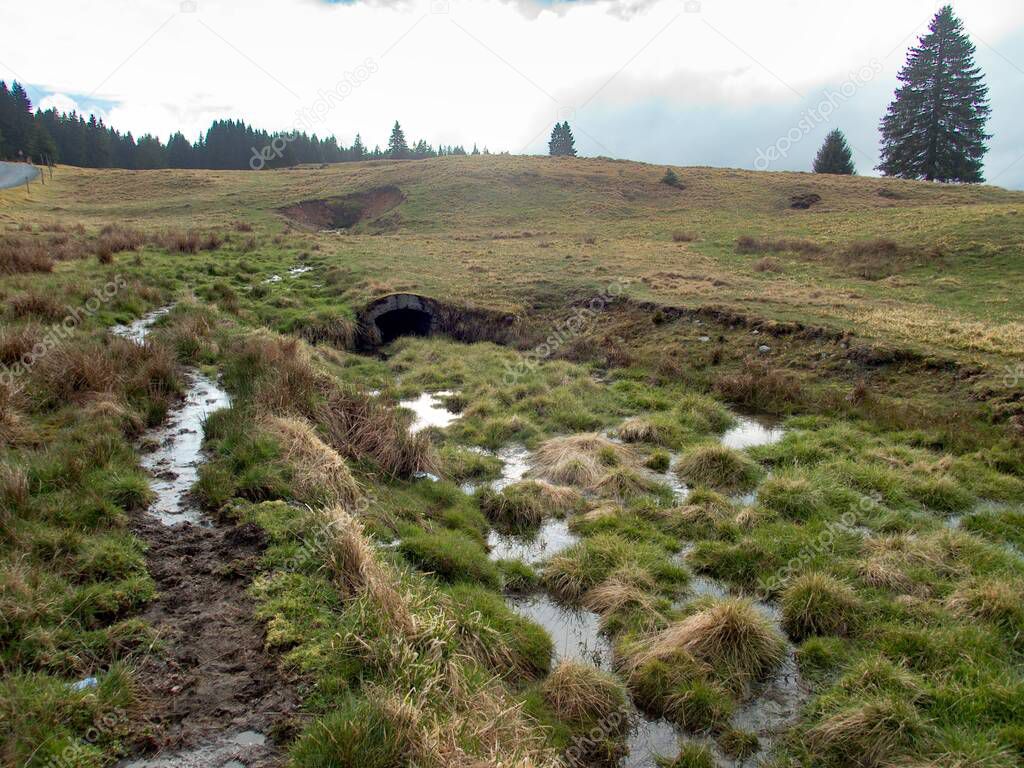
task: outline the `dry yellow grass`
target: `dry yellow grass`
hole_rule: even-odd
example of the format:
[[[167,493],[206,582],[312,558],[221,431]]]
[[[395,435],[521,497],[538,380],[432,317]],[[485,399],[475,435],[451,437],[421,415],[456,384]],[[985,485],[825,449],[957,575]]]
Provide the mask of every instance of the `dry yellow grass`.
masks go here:
[[[780,665],[785,655],[785,642],[779,631],[746,599],[728,598],[715,601],[666,628],[635,649],[631,665],[638,666],[655,659],[666,659],[682,653],[710,666],[730,689],[744,691],[753,683],[764,678]]]
[[[324,531],[325,563],[334,581],[347,600],[367,599],[368,609],[386,618],[388,641],[376,647],[377,638],[344,638],[345,643],[355,643],[363,653],[377,654],[363,660],[398,680],[399,687],[406,674],[418,680],[418,686],[399,699],[392,689],[379,692],[409,730],[408,737],[428,764],[459,768],[466,765],[526,768],[558,768],[560,762],[544,743],[542,734],[498,679],[480,683],[476,672],[467,668],[468,657],[446,655],[459,633],[458,624],[445,602],[438,603],[429,593],[404,585],[391,567],[382,563],[358,520],[342,507],[336,506],[316,512],[317,528]],[[423,681],[424,669],[429,677]]]
[[[343,458],[332,448],[321,440],[310,423],[301,418],[270,416],[264,418],[262,425],[278,442],[283,452],[283,458],[293,467],[295,491],[304,499],[330,506],[336,505],[351,506],[362,497],[362,492]]]
[[[291,246],[330,251],[337,266],[351,270],[344,298],[351,306],[397,286],[456,300],[471,292],[477,304],[521,310],[540,283],[577,289],[616,282],[631,296],[676,305],[722,305],[761,317],[836,325],[873,339],[916,343],[943,352],[1021,357],[1021,297],[1007,293],[1006,285],[1019,277],[1024,195],[984,186],[951,186],[887,179],[677,167],[685,192],[658,183],[665,168],[630,162],[492,155],[407,162],[352,163],[260,173],[174,170],[147,172],[58,168],[52,181],[26,198],[23,190],[0,191],[0,225],[55,222],[96,233],[113,222],[146,232],[194,228],[207,232],[232,232],[240,218],[251,223],[262,244],[281,233]],[[399,186],[408,199],[397,209],[398,225],[382,231],[354,230],[344,237],[294,228],[278,211],[289,204],[386,186]],[[885,237],[909,253],[942,251],[942,258],[879,281],[864,280],[846,272],[834,256],[856,243]],[[736,254],[735,243],[745,235],[760,240],[810,241],[822,247],[822,254],[779,254],[779,272],[757,271],[755,254]],[[823,199],[810,210],[790,210],[790,197],[812,191]],[[697,242],[676,242],[673,234],[682,231],[700,233]]]
[[[531,474],[557,484],[586,488],[592,487],[606,474],[608,467],[631,463],[634,459],[633,452],[597,433],[582,433],[568,436],[553,438],[541,444],[531,458]]]

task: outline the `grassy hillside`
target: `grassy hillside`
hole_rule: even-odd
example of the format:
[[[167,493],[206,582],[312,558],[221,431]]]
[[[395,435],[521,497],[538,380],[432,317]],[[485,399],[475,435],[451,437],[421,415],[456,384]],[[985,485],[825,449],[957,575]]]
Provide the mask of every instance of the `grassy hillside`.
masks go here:
[[[108,766],[127,755],[178,753],[197,764],[238,759],[258,768],[352,766],[611,768],[627,753],[644,768],[737,765],[752,754],[771,768],[823,768],[945,765],[1017,768],[1024,763],[1024,678],[1021,674],[1024,567],[1024,306],[1024,195],[992,188],[713,169],[676,169],[683,189],[659,183],[665,169],[629,162],[486,156],[258,172],[57,170],[45,187],[0,192],[0,761],[14,766]],[[356,317],[369,300],[400,290],[438,298],[459,338],[402,338],[378,349],[361,349]],[[209,524],[167,528],[155,515],[179,508]],[[435,425],[414,432],[411,409],[427,404]],[[236,734],[250,729],[268,737],[241,754]],[[148,317],[145,334],[110,327]]]
[[[279,250],[286,256],[318,248],[318,260],[380,283],[373,290],[402,287],[445,297],[523,308],[544,302],[548,295],[620,281],[630,296],[686,306],[721,304],[757,317],[830,324],[868,338],[911,344],[952,355],[1019,359],[1024,353],[1021,292],[1006,290],[1024,270],[1024,195],[987,187],[948,187],[917,182],[698,168],[676,169],[686,188],[681,190],[658,183],[664,169],[631,162],[490,156],[397,163],[379,162],[265,173],[186,171],[134,172],[59,169],[51,185],[35,191],[30,201],[18,190],[3,194],[0,214],[9,222],[60,220],[97,228],[112,222],[146,228],[196,228],[228,231],[237,219],[253,223],[261,233],[282,233],[286,222],[277,210],[293,203],[396,185],[407,200],[377,224],[366,222],[347,234],[292,234]],[[805,211],[790,208],[792,196],[817,193],[822,201]],[[737,240],[754,237],[753,253],[737,253]],[[879,248],[878,239],[892,240],[897,249]]]

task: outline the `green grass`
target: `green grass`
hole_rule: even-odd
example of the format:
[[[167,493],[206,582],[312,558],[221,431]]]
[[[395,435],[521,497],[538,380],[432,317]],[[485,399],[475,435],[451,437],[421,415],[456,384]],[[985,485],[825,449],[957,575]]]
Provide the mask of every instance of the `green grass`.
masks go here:
[[[740,452],[717,444],[693,447],[681,456],[675,470],[681,479],[691,485],[708,487],[716,490],[737,492],[751,489],[756,485],[761,473],[757,464]]]
[[[488,557],[482,546],[468,537],[456,531],[442,531],[432,532],[410,527],[401,531],[400,552],[412,563],[425,572],[432,573],[445,580],[453,582],[462,581],[484,584],[493,588],[501,587],[501,578],[498,568]]]
[[[666,552],[657,546],[631,541],[618,535],[601,533],[587,538],[551,558],[545,565],[543,571],[543,583],[556,594],[567,600],[578,600],[588,591],[612,575],[616,570],[628,565],[646,570],[654,580],[659,590],[670,596],[678,592],[686,585],[688,578],[687,571],[671,562]]]
[[[131,663],[154,641],[140,613],[155,593],[142,548],[127,525],[151,498],[132,443],[147,426],[160,423],[180,386],[176,361],[222,373],[236,405],[206,423],[208,459],[195,490],[206,507],[259,523],[271,539],[252,592],[281,665],[306,679],[302,733],[289,748],[296,765],[395,764],[422,759],[419,739],[433,722],[468,754],[571,747],[584,722],[544,701],[551,643],[541,630],[509,612],[500,593],[543,590],[598,606],[602,628],[623,650],[690,617],[700,607],[670,602],[686,598],[687,567],[779,602],[811,695],[792,734],[779,747],[779,765],[964,764],[1009,767],[1020,753],[1024,702],[1019,640],[1024,449],[1005,421],[1019,411],[1019,391],[1004,376],[1024,355],[1021,296],[1007,290],[1021,270],[1022,195],[991,188],[677,168],[685,195],[657,183],[664,169],[625,162],[492,157],[364,164],[256,175],[173,171],[133,174],[63,168],[29,200],[3,192],[2,226],[35,225],[19,235],[72,255],[48,274],[5,275],[0,283],[0,357],[8,364],[49,324],[120,274],[124,286],[76,331],[71,356],[38,365],[23,396],[0,395],[0,576],[3,762],[43,764],[60,749],[78,744],[81,765],[109,765],[132,738],[118,731],[93,744],[83,738],[96,716],[136,707]],[[395,600],[340,591],[302,503],[319,504],[258,418],[257,407],[302,415],[342,455],[369,499],[358,513]],[[399,340],[377,358],[349,350],[355,316],[368,298],[405,290],[508,312],[522,319],[521,349],[438,338]],[[479,451],[625,427],[630,445],[595,450],[592,481],[574,489],[593,503],[554,505],[531,485],[473,498],[458,483],[496,478],[499,460]],[[715,671],[659,656],[624,675],[635,700],[738,754],[752,745],[727,722],[743,696]],[[383,409],[354,447],[324,406],[361,389],[379,389],[384,406],[426,390],[453,389],[460,420],[410,445]],[[388,183],[407,195],[389,232],[367,223],[343,237],[289,228],[276,211],[284,204]],[[491,527],[564,514],[581,541],[538,567],[489,560],[484,544]],[[226,236],[218,249],[185,256],[150,243],[103,266],[90,257],[100,227],[115,220],[153,232],[189,228]],[[784,440],[736,453],[717,444],[734,419],[725,402],[788,415]],[[104,339],[100,330],[188,292],[198,299],[181,302],[145,353]],[[560,335],[553,354],[522,356],[560,331],[574,310],[611,285],[621,287],[626,300],[598,311],[587,333]],[[882,237],[899,244],[882,280],[842,258],[852,244]],[[742,237],[817,244],[772,252],[773,272],[735,246]],[[676,452],[683,481],[698,486],[681,506],[646,471],[665,472]],[[438,482],[387,470],[430,455]],[[788,196],[813,186],[824,201],[811,211],[788,211]],[[96,672],[102,684],[95,696],[72,692],[66,684]],[[396,605],[412,611],[423,645],[410,641]],[[618,734],[590,756],[605,761],[622,753]],[[520,700],[548,731],[507,715]],[[471,743],[482,722],[497,724],[497,742]],[[273,332],[317,342],[293,350]],[[675,557],[686,540],[694,545],[683,568]],[[752,508],[729,495],[756,490]],[[701,765],[692,749],[676,765]],[[744,642],[723,670],[752,648]],[[59,219],[66,232],[43,231]]]

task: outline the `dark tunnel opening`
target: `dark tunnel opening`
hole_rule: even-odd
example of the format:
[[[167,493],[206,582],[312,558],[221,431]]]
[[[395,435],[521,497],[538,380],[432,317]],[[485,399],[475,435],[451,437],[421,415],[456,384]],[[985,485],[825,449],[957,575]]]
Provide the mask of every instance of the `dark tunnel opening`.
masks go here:
[[[381,343],[386,344],[399,337],[407,335],[424,336],[430,335],[432,318],[428,312],[407,308],[402,308],[386,312],[376,318],[375,323],[381,335]]]

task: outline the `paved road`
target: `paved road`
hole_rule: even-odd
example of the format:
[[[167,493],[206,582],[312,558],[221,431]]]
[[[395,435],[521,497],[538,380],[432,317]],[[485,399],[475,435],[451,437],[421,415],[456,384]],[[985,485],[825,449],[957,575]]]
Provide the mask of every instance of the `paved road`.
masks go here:
[[[0,162],[0,189],[15,187],[20,186],[25,184],[26,179],[33,180],[39,175],[39,169],[26,163]]]

